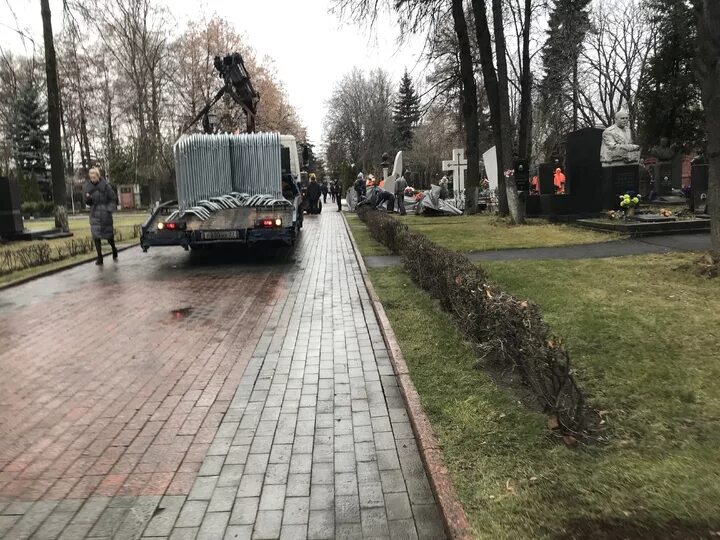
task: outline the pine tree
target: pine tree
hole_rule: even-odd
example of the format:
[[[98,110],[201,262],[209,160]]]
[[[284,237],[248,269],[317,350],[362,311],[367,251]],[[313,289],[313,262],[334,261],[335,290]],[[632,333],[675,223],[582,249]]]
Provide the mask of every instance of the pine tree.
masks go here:
[[[16,163],[17,173],[21,179],[22,195],[24,200],[40,200],[40,193],[37,182],[37,177],[46,177],[47,173],[48,153],[48,135],[47,131],[46,110],[41,101],[39,88],[36,82],[31,77],[19,87],[14,109],[12,125],[12,132],[13,152]]]
[[[592,0],[554,0],[549,19],[548,39],[545,44],[542,55],[545,74],[540,86],[542,109],[548,125],[549,146],[554,146],[568,130],[578,129],[578,74],[578,63],[585,37],[590,27],[588,7]],[[572,120],[568,123],[568,111]]]
[[[700,99],[700,90],[694,69],[697,22],[693,10],[685,0],[647,0],[648,7],[652,10],[658,43],[654,55],[649,59],[646,79],[642,82],[638,93],[641,142],[646,145],[657,144],[661,137],[668,137],[673,143],[688,144],[698,144],[703,138],[703,114]]]
[[[420,118],[420,99],[416,93],[412,82],[406,70],[401,80],[397,98],[393,112],[393,121],[395,125],[397,141],[398,146],[400,150],[408,150],[412,148],[413,136],[413,129],[417,124]]]

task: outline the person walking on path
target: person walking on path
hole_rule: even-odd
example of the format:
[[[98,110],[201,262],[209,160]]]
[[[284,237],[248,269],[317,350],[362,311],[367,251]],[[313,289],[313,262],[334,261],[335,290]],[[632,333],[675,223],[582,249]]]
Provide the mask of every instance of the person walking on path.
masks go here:
[[[96,265],[103,265],[103,259],[101,239],[107,240],[112,250],[113,260],[117,261],[118,255],[114,240],[114,230],[112,212],[117,208],[117,197],[113,189],[107,181],[101,177],[99,169],[93,167],[89,172],[89,179],[85,182],[84,189],[86,203],[90,206],[89,222],[92,236],[97,253]]]
[[[321,194],[321,189],[317,182],[315,175],[311,173],[310,177],[310,181],[307,189],[307,193],[309,201],[309,214],[319,214],[321,210],[319,206],[319,201]]]
[[[398,210],[401,215],[406,215],[405,204],[405,190],[408,186],[408,183],[406,179],[410,174],[407,169],[404,174],[395,182],[395,198]]]
[[[321,184],[321,189],[323,200],[323,204],[326,204],[326,200],[328,193],[328,188],[327,183],[328,182],[324,181]]]
[[[342,187],[340,181],[336,180],[333,186],[333,194],[338,208],[338,212],[342,212],[342,201],[341,203],[342,195]]]

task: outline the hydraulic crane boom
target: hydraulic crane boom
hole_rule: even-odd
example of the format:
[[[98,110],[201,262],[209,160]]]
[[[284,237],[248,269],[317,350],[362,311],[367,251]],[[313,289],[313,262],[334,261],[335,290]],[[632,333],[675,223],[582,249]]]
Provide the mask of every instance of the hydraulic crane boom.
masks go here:
[[[216,56],[214,60],[214,66],[225,83],[207,105],[199,112],[195,118],[184,127],[182,133],[186,132],[202,118],[205,132],[212,132],[208,116],[210,109],[227,93],[245,112],[247,122],[246,127],[246,132],[255,133],[257,106],[260,99],[260,95],[253,86],[241,55],[237,52],[224,57]]]

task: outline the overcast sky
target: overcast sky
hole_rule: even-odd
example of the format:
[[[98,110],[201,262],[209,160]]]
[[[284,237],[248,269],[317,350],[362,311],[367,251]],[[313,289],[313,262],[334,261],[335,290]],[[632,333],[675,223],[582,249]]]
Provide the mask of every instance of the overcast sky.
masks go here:
[[[329,13],[330,0],[242,0],[235,2],[224,0],[156,0],[170,6],[170,11],[177,20],[177,29],[184,28],[188,20],[197,19],[200,12],[210,15],[217,13],[231,21],[239,31],[246,34],[250,45],[262,56],[267,55],[274,59],[278,75],[285,85],[291,101],[298,109],[302,120],[309,130],[309,139],[315,143],[321,143],[325,106],[335,82],[355,66],[369,69],[380,66],[388,70],[398,82],[406,66],[415,80],[422,80],[423,63],[417,61],[422,51],[422,40],[417,38],[402,46],[398,45],[397,38],[399,33],[395,24],[387,14],[382,15],[372,34],[355,26],[341,24],[336,16]],[[0,0],[0,46],[20,52],[32,49],[32,43],[22,43],[20,36],[7,27],[19,27],[38,43],[42,42],[39,0]],[[62,27],[62,0],[50,0],[55,33]]]

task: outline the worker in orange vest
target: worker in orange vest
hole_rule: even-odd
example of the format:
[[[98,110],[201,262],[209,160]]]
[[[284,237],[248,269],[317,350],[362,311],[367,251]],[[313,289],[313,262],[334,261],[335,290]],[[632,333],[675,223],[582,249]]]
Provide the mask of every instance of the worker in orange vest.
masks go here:
[[[555,189],[556,194],[565,194],[565,186],[566,178],[562,170],[558,167],[555,171],[553,181],[554,179],[554,183]]]

